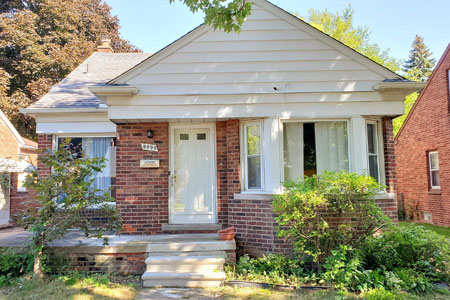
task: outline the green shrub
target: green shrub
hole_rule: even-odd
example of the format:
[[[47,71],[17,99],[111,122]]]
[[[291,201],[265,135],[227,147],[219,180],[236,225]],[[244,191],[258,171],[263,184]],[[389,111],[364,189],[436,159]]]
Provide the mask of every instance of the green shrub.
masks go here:
[[[296,183],[290,182],[285,184],[285,192],[274,197],[273,206],[274,212],[279,216],[275,219],[279,223],[278,232],[280,237],[290,239],[293,243],[296,254],[310,256],[320,269],[320,264],[330,255],[332,250],[338,249],[340,245],[356,246],[366,237],[371,235],[381,227],[390,222],[386,215],[379,209],[375,203],[374,195],[382,189],[379,185],[371,176],[361,176],[356,173],[340,172],[325,172],[321,175],[306,178]]]
[[[413,269],[416,273],[421,274],[433,281],[448,281],[450,277],[450,241],[444,237],[431,231],[426,230],[422,227],[418,226],[416,227],[395,227],[390,229],[377,237],[369,237],[360,248],[360,255],[364,263],[365,269],[380,269],[388,271],[393,271],[404,268],[409,269]]]
[[[307,275],[299,261],[295,259],[290,259],[280,254],[271,254],[258,258],[250,258],[248,255],[242,256],[234,266],[227,266],[226,269],[228,279],[244,280],[269,283],[274,284],[299,284],[306,280]]]
[[[14,250],[7,248],[0,248],[0,286],[12,279],[16,278],[20,276],[28,273],[32,270],[33,266],[33,255],[27,252],[21,253],[15,252]]]

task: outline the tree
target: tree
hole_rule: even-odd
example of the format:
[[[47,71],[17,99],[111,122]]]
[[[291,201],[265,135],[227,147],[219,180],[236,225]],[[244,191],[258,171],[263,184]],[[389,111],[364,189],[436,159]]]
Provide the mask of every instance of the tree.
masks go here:
[[[69,229],[76,227],[83,231],[86,237],[104,238],[105,244],[108,240],[102,235],[109,230],[121,230],[121,218],[113,205],[109,204],[115,200],[110,196],[109,191],[102,191],[98,189],[92,188],[96,172],[100,172],[105,165],[105,158],[96,158],[90,159],[84,156],[79,157],[71,151],[66,142],[55,151],[48,150],[39,158],[43,164],[53,170],[49,175],[40,174],[35,169],[27,178],[25,185],[36,192],[35,198],[30,202],[26,211],[20,214],[18,221],[19,225],[33,233],[30,245],[31,252],[34,256],[34,276],[43,277],[42,269],[43,253],[44,246],[54,240],[63,237]],[[96,206],[98,216],[107,218],[108,222],[101,228],[94,227],[90,219],[82,212]]]
[[[220,29],[226,32],[234,31],[239,32],[242,25],[246,17],[250,15],[252,3],[245,0],[201,0],[169,0],[170,3],[181,1],[194,13],[200,11],[204,12],[205,16],[204,18],[205,24],[210,25],[215,29]]]
[[[0,108],[7,114],[9,118],[22,135],[33,138],[35,134],[35,125],[33,119],[20,113],[19,109],[27,106],[37,101],[49,90],[51,86],[61,80],[93,52],[98,44],[101,36],[109,36],[112,41],[112,47],[118,52],[138,51],[138,49],[119,36],[119,20],[110,14],[110,7],[101,0],[7,0],[0,3]]]
[[[405,111],[403,115],[394,119],[393,122],[393,126],[394,136],[396,136],[401,128],[408,115],[415,103],[418,98],[419,94],[418,91],[407,96],[404,102],[404,105]]]
[[[381,50],[379,45],[370,41],[370,29],[366,26],[357,26],[353,25],[354,11],[350,5],[341,12],[343,13],[332,13],[327,10],[319,11],[321,10],[310,9],[308,16],[300,16],[301,19],[318,29],[378,63],[395,72],[400,69],[400,61],[390,56],[388,50]],[[298,12],[296,15],[299,16]]]
[[[412,50],[410,50],[409,59],[405,61],[404,65],[403,65],[406,76],[412,80],[420,81],[425,82],[431,74],[436,62],[436,59],[431,57],[433,53],[430,50],[425,44],[422,37],[417,34],[412,44]]]

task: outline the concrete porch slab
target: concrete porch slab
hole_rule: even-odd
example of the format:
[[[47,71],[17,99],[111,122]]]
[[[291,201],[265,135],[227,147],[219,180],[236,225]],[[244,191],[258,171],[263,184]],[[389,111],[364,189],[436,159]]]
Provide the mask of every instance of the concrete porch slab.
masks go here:
[[[64,238],[56,240],[48,245],[47,252],[58,252],[83,253],[87,254],[92,253],[102,254],[119,253],[131,253],[148,252],[151,248],[159,249],[162,244],[173,244],[175,248],[179,248],[179,246],[192,241],[199,242],[205,242],[206,246],[220,241],[217,234],[172,234],[150,235],[106,235],[109,239],[109,243],[107,246],[103,245],[103,239],[89,238],[84,237],[80,231],[73,230],[68,232]],[[22,248],[29,240],[31,233],[25,231],[19,228],[9,228],[0,230],[0,247],[5,247]],[[230,250],[235,250],[234,240],[227,248]]]

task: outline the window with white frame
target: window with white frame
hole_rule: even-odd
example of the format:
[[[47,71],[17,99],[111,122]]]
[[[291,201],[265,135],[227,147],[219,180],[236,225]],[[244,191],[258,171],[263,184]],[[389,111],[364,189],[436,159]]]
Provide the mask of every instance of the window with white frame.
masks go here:
[[[380,169],[379,156],[378,133],[377,122],[373,121],[369,121],[366,123],[367,137],[367,150],[368,174],[380,183]]]
[[[263,184],[262,149],[262,121],[243,123],[244,139],[244,167],[245,189],[248,190],[263,190]]]
[[[284,181],[296,181],[312,175],[319,174],[325,170],[332,171],[349,170],[349,159],[348,130],[347,121],[327,121],[313,122],[287,121],[283,123],[283,147],[284,169]]]
[[[100,157],[105,157],[105,166],[101,171],[94,174],[95,178],[93,184],[93,188],[99,189],[103,191],[107,191],[111,190],[111,196],[115,198],[115,190],[111,188],[115,185],[116,177],[116,137],[59,137],[57,140],[57,147],[63,144],[67,144],[67,146],[75,157],[80,157],[84,156],[90,159]]]
[[[429,152],[429,164],[430,180],[431,188],[434,189],[440,189],[440,183],[439,164],[438,151],[433,151]]]

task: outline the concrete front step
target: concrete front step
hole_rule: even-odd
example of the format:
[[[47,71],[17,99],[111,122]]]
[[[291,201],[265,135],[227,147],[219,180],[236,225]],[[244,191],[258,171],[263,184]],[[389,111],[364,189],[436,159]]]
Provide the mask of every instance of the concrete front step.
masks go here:
[[[222,257],[226,258],[228,254],[224,251],[206,251],[208,252],[202,251],[191,252],[189,251],[172,251],[170,252],[155,252],[151,253],[151,256],[205,256],[205,255],[217,257]]]
[[[150,255],[157,252],[196,252],[219,251],[236,250],[235,240],[232,241],[201,241],[179,242],[155,243],[147,244],[147,251]]]
[[[200,273],[194,272],[184,272],[180,273],[172,272],[148,272],[148,271],[143,274],[142,278],[144,287],[218,287],[225,278],[226,277],[224,272],[204,272]]]
[[[235,241],[208,240],[200,239],[201,240],[181,241],[169,241],[158,243],[152,243],[147,245],[147,249],[148,257],[145,262],[147,266],[146,271],[142,277],[144,287],[215,287],[220,286],[221,282],[225,279],[225,274],[223,271],[223,266],[228,251],[234,251],[236,247]]]
[[[145,263],[147,264],[147,271],[152,272],[168,272],[183,273],[187,272],[192,273],[215,272],[223,270],[223,265],[226,259],[222,257],[206,256],[151,256],[146,259]]]

